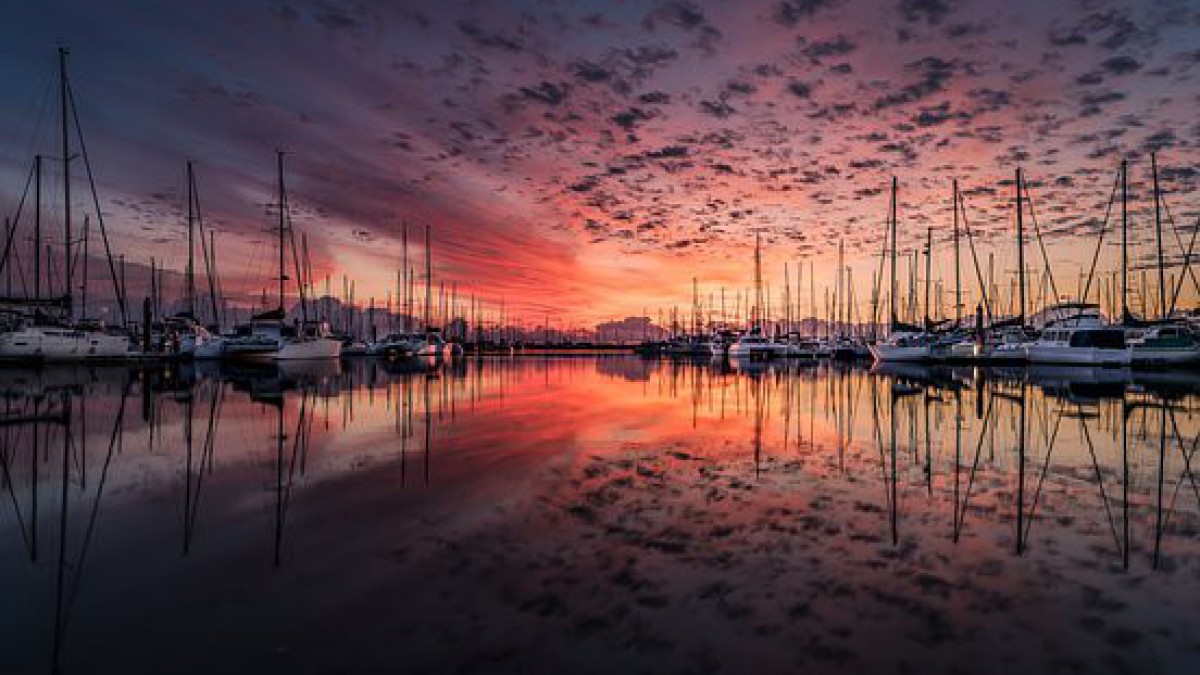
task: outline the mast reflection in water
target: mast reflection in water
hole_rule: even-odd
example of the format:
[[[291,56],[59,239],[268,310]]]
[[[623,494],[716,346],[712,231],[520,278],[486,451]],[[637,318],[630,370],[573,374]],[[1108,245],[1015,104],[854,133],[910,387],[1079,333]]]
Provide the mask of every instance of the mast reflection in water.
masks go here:
[[[0,668],[5,673],[385,670],[522,670],[626,668],[649,664],[701,670],[751,666],[821,670],[912,667],[1032,668],[1171,670],[1197,662],[1195,599],[1200,588],[1200,494],[1196,474],[1200,395],[1194,378],[1120,371],[887,368],[783,364],[723,365],[617,357],[468,360],[454,364],[360,362],[263,370],[72,368],[0,371],[0,597],[4,598]]]

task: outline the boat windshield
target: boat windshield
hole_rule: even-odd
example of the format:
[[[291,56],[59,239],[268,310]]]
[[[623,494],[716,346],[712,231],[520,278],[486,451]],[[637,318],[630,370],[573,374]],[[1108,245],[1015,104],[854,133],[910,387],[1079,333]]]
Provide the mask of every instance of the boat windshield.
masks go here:
[[[1070,347],[1087,347],[1099,349],[1125,349],[1125,336],[1123,330],[1091,330],[1089,331],[1078,331],[1072,334],[1070,340]]]

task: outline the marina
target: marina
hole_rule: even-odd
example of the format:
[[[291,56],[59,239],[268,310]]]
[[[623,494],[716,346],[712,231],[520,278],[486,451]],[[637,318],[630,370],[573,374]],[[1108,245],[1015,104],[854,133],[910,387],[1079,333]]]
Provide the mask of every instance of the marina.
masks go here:
[[[0,28],[0,220],[0,674],[765,674],[1180,675],[1200,672],[1200,124],[1200,6],[1193,0],[1047,2],[967,0],[684,0],[424,3],[406,0],[220,0],[123,3],[42,0],[7,7]]]

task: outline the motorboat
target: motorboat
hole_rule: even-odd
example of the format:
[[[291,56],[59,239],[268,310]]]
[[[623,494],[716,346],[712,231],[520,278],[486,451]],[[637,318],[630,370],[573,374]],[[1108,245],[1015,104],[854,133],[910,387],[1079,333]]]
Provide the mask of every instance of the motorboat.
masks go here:
[[[798,333],[793,332],[787,334],[782,343],[784,347],[784,356],[791,358],[807,360],[815,360],[817,356],[818,343],[814,340],[808,339],[803,337]]]
[[[1145,367],[1155,367],[1195,365],[1200,364],[1200,337],[1183,325],[1179,324],[1167,324],[1152,327],[1136,333],[1132,336],[1127,335],[1127,340],[1132,350],[1131,365]]]
[[[883,340],[871,346],[870,351],[875,360],[881,362],[919,362],[931,360],[931,348],[936,338],[930,334],[922,332],[912,332],[900,330],[892,332]]]
[[[327,359],[336,359],[340,357],[342,348],[342,342],[332,336],[328,323],[323,321],[310,321],[301,325],[295,335],[281,339],[279,348],[273,358],[277,361]]]
[[[1027,358],[1030,363],[1113,367],[1130,366],[1133,350],[1127,343],[1124,329],[1118,326],[1109,326],[1102,323],[1097,316],[1084,315],[1079,317],[1065,320],[1048,326],[1037,339],[1026,348]]]
[[[423,342],[423,337],[414,335],[401,333],[391,333],[367,345],[366,354],[374,356],[380,356],[390,358],[398,358],[412,356],[416,353]]]
[[[101,330],[85,330],[74,327],[47,325],[26,325],[0,334],[0,360],[21,360],[28,359],[57,362],[96,360],[118,360],[130,357],[134,353],[129,335]]]
[[[749,359],[754,360],[775,358],[786,354],[786,347],[773,341],[763,334],[761,328],[755,327],[743,333],[729,348],[729,358],[734,359]]]

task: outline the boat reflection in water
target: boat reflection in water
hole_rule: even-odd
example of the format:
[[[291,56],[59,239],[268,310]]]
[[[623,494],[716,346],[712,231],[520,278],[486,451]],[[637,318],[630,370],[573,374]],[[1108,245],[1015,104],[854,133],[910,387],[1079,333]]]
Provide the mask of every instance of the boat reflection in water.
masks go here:
[[[1189,641],[1200,626],[1191,600],[1200,590],[1200,492],[1197,488],[1200,387],[1194,378],[1116,369],[997,369],[888,363],[865,368],[834,362],[669,360],[605,356],[247,364],[198,363],[160,368],[53,368],[0,371],[0,592],[7,610],[0,614],[0,672],[395,671],[398,646],[406,654],[402,669],[507,671],[638,666],[883,669],[920,661],[937,671],[970,660],[1003,669],[1072,663],[1087,671],[1117,658],[1136,670],[1172,670],[1196,658]]]

